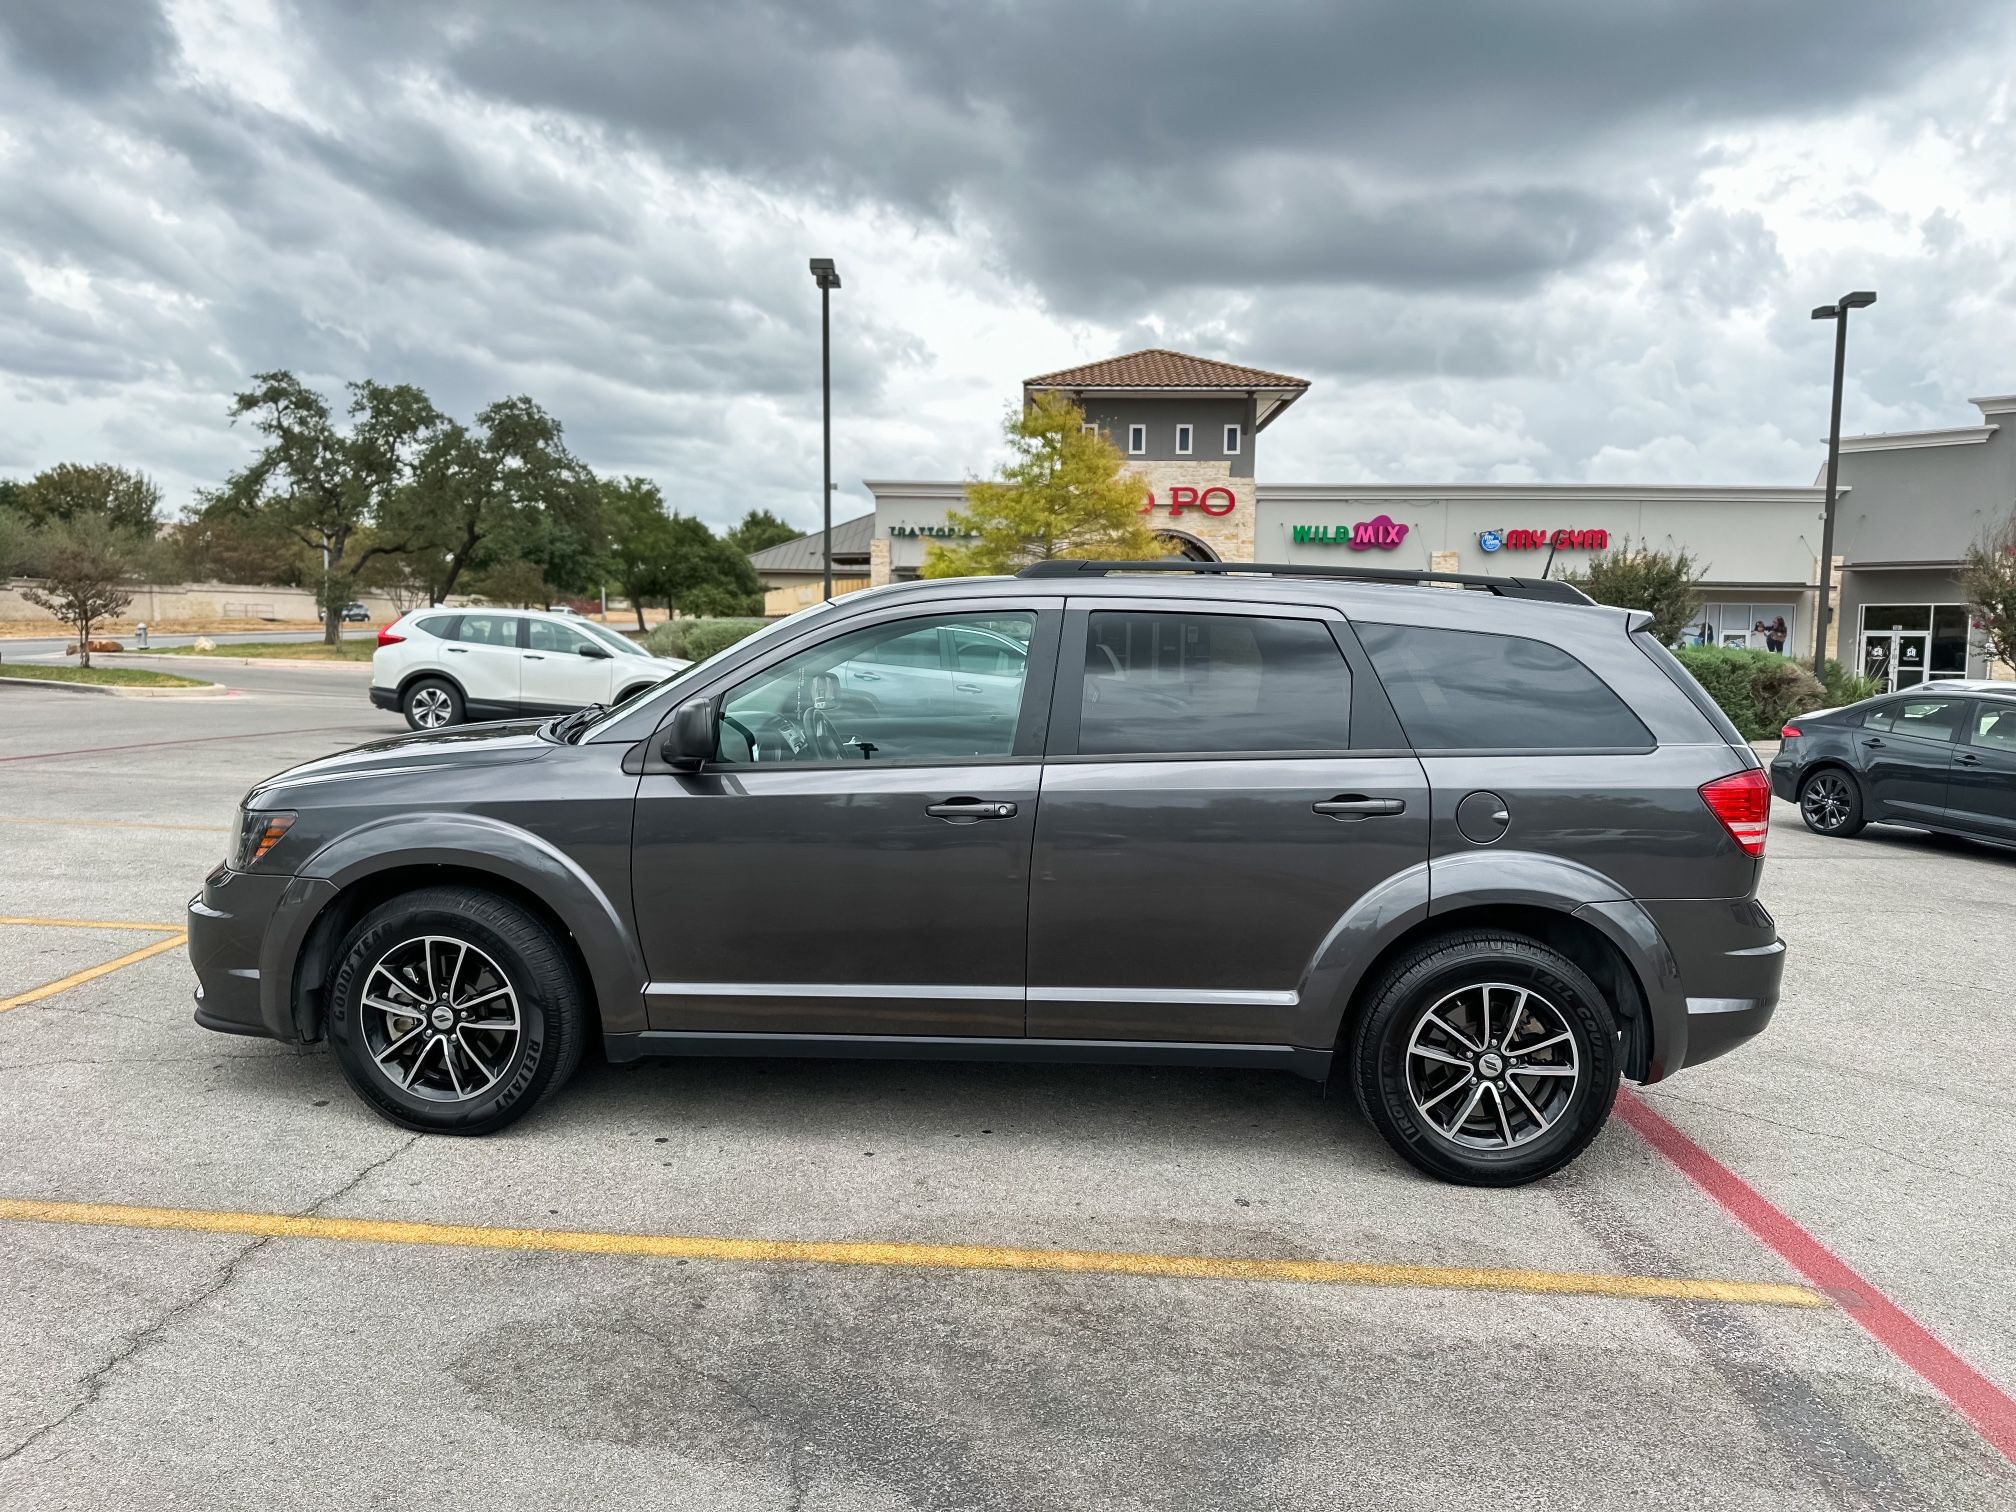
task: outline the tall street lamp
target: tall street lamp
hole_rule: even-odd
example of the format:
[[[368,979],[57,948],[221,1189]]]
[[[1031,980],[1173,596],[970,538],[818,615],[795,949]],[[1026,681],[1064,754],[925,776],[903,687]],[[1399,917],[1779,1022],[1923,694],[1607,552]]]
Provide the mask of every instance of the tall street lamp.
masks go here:
[[[821,350],[823,474],[822,505],[824,513],[824,530],[822,546],[823,581],[823,597],[829,601],[833,595],[832,556],[831,552],[832,496],[830,362],[830,292],[842,286],[832,258],[812,258],[808,266],[821,293]]]
[[[1813,320],[1834,320],[1836,324],[1830,430],[1829,435],[1814,660],[1814,675],[1824,680],[1827,636],[1830,618],[1830,591],[1835,523],[1841,413],[1848,311],[1873,305],[1877,297],[1873,291],[1855,291],[1842,296],[1835,304],[1815,308],[1810,314]]]

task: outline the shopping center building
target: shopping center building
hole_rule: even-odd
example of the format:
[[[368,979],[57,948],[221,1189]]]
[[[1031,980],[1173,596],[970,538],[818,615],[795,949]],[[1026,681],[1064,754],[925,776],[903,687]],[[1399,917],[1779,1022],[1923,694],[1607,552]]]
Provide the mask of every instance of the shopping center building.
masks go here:
[[[1689,552],[1701,566],[1704,608],[1689,640],[1812,655],[1824,498],[1823,486],[1705,485],[1297,484],[1262,481],[1265,434],[1310,387],[1303,378],[1156,349],[1041,375],[1024,382],[1025,399],[1043,390],[1066,393],[1148,481],[1151,519],[1172,553],[1207,560],[1324,563],[1527,577],[1572,570],[1597,552],[1629,544]],[[1839,606],[1828,648],[1905,686],[1926,678],[1994,675],[1969,624],[1955,572],[1967,547],[2016,509],[2015,397],[1976,399],[1982,423],[1950,430],[1843,438],[1833,586]],[[930,543],[958,536],[947,517],[964,503],[962,482],[871,480],[874,514],[834,528],[848,533],[850,578],[858,569],[859,534],[867,532],[867,577],[878,584],[918,576]],[[805,592],[802,575],[789,581],[757,560],[780,611]],[[817,534],[792,561],[817,571]],[[1815,444],[1816,473],[1824,462],[1824,444]]]

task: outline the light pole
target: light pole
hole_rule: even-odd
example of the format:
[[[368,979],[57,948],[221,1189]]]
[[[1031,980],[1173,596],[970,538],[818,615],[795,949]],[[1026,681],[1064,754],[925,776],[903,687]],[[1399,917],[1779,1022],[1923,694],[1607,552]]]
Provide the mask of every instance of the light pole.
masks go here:
[[[1827,637],[1830,618],[1830,585],[1835,524],[1841,412],[1848,310],[1872,306],[1878,296],[1872,291],[1855,291],[1842,296],[1835,304],[1814,308],[1811,319],[1836,321],[1836,332],[1822,540],[1815,635],[1814,675],[1824,681]]]
[[[833,595],[831,544],[832,488],[830,367],[830,292],[842,285],[833,260],[829,258],[811,258],[810,270],[821,293],[821,355],[823,486],[822,490],[823,530],[822,542],[823,598],[829,601]]]

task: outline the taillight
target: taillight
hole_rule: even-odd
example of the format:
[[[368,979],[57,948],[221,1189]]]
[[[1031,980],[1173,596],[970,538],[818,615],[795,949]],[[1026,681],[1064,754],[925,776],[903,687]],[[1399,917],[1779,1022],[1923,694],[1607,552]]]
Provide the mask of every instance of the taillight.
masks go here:
[[[1769,779],[1762,770],[1753,768],[1703,784],[1698,790],[1702,799],[1741,848],[1752,857],[1762,857],[1768,832],[1771,791]]]
[[[1787,740],[1800,738],[1803,732],[1796,725],[1786,724],[1781,729],[1781,740]]]
[[[391,627],[387,626],[379,630],[377,634],[377,645],[381,648],[400,643],[405,639],[404,635],[395,633]]]

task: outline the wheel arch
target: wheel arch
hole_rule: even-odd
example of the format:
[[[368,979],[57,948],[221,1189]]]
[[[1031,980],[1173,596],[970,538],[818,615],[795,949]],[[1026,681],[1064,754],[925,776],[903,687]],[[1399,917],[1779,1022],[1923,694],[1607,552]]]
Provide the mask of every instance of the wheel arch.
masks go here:
[[[468,695],[465,687],[456,676],[445,670],[433,668],[418,668],[404,675],[395,687],[395,694],[402,704],[408,690],[419,681],[431,679],[441,681],[453,687],[466,706],[468,702]]]

